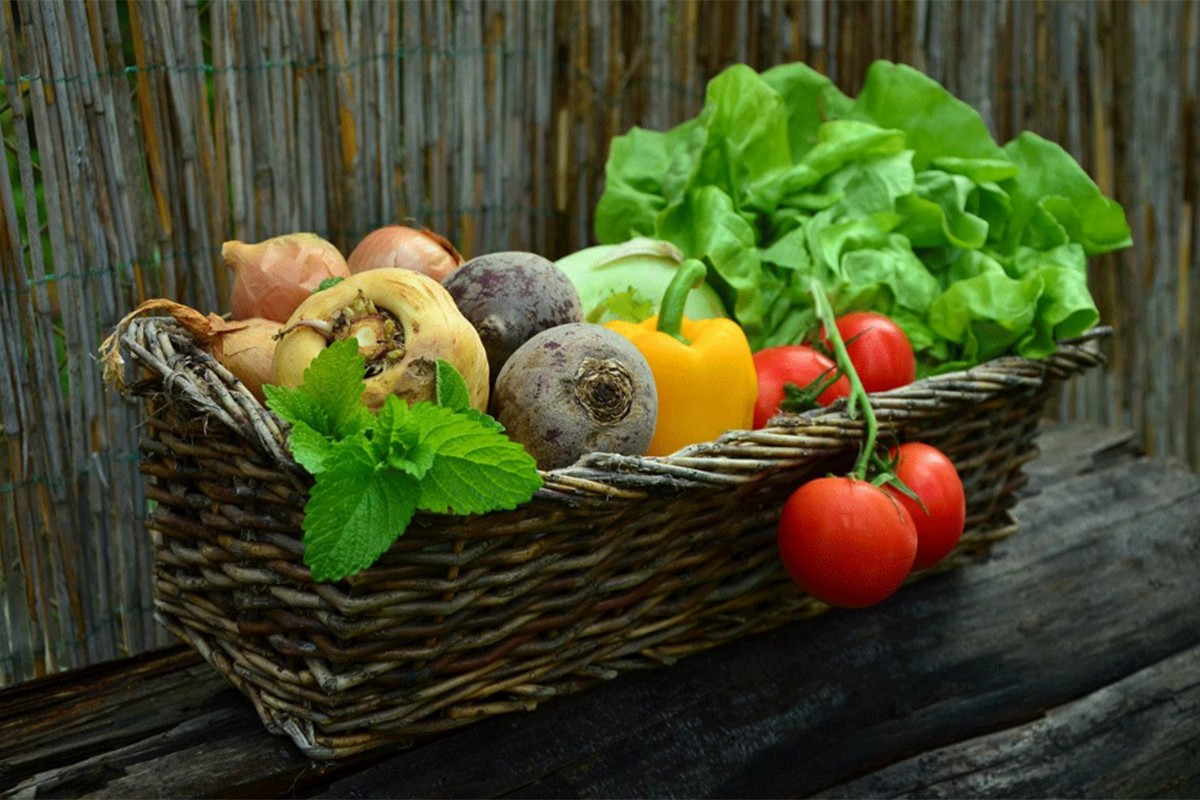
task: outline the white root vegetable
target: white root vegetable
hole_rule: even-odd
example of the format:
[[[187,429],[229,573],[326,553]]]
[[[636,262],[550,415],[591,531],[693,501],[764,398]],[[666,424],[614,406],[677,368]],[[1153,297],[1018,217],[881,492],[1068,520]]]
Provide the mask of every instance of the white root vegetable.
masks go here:
[[[276,349],[272,372],[274,384],[297,387],[302,382],[305,369],[323,349],[334,341],[355,337],[366,362],[364,404],[378,409],[389,394],[396,394],[411,403],[436,399],[436,361],[442,358],[454,366],[466,382],[472,407],[485,412],[489,396],[487,355],[478,333],[457,308],[449,293],[436,280],[419,273],[397,269],[363,271],[315,294],[299,306],[284,327]]]

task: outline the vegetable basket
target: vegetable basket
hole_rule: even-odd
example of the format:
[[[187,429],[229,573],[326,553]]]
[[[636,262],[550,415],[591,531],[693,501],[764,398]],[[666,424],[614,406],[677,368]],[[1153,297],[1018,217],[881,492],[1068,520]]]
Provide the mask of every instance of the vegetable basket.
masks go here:
[[[126,319],[113,334],[105,357],[107,382],[144,405],[141,469],[152,508],[146,522],[154,543],[154,597],[158,618],[249,698],[269,731],[287,735],[311,759],[332,760],[386,744],[411,742],[492,715],[525,709],[634,669],[663,665],[715,645],[819,613],[826,607],[797,590],[778,560],[775,527],[783,500],[806,479],[850,467],[863,434],[861,419],[848,416],[843,404],[777,420],[763,431],[735,431],[663,458],[593,454],[568,467],[543,473],[544,485],[530,501],[513,511],[466,517],[420,515],[374,567],[337,583],[314,583],[302,559],[302,513],[311,479],[288,455],[285,423],[262,405],[171,317]],[[882,436],[902,441],[918,437],[950,455],[962,476],[967,498],[967,527],[958,548],[934,569],[954,568],[979,559],[1017,528],[1009,512],[1025,479],[1021,468],[1037,456],[1035,440],[1040,415],[1056,384],[1103,361],[1098,343],[1109,331],[1097,329],[1040,360],[1006,357],[871,396]]]

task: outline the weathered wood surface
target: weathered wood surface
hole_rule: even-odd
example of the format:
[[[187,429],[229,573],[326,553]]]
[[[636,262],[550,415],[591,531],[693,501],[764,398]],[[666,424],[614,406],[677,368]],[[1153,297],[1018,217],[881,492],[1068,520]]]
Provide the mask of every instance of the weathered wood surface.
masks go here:
[[[1137,454],[1128,435],[1084,424],[1049,429],[1041,439],[1044,455],[1030,467],[1032,487],[1015,510],[1024,528],[982,564],[915,583],[881,606],[862,612],[834,612],[546,704],[534,712],[494,718],[409,750],[378,753],[332,767],[308,763],[286,740],[267,735],[247,703],[189,651],[174,649],[13,687],[0,695],[0,794],[17,797],[60,796],[590,797],[601,796],[1082,796],[1184,797],[1200,795],[1200,587],[1200,477]]]

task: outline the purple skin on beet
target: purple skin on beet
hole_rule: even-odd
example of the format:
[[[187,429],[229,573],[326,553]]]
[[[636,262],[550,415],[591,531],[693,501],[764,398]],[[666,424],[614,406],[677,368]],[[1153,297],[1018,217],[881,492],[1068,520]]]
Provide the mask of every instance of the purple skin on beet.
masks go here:
[[[491,414],[504,426],[509,437],[522,444],[542,469],[555,469],[570,465],[588,453],[601,452],[635,455],[644,454],[654,433],[658,407],[654,377],[643,355],[628,339],[605,327],[587,323],[569,323],[541,331],[514,352],[498,376],[491,400]]]
[[[568,277],[551,262],[540,255],[518,251],[505,251],[480,256],[470,260],[448,275],[443,282],[461,312],[478,331],[488,356],[491,384],[494,385],[501,369],[515,350],[535,335],[549,328],[583,320],[582,306],[578,293]]]

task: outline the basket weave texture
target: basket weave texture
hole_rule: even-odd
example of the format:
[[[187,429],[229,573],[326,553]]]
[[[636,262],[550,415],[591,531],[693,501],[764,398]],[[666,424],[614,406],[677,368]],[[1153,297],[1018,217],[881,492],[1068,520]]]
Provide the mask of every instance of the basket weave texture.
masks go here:
[[[302,561],[301,524],[310,478],[287,454],[285,426],[168,316],[123,321],[111,340],[118,358],[106,378],[120,391],[145,402],[142,468],[152,509],[147,522],[155,547],[154,594],[158,618],[251,700],[268,731],[288,735],[309,758],[332,760],[393,742],[410,742],[484,717],[524,709],[633,669],[657,666],[731,640],[822,612],[827,607],[797,590],[778,561],[774,531],[782,501],[806,479],[851,466],[864,428],[839,405],[777,420],[761,431],[736,431],[661,459],[593,453],[571,467],[542,473],[546,485],[518,510],[470,517],[420,515],[377,564],[348,580],[316,585]],[[1057,383],[1104,360],[1096,344],[1108,331],[1100,328],[1043,359],[1004,358],[871,396],[883,441],[920,439],[942,449],[960,470],[967,496],[967,528],[957,549],[931,572],[975,562],[1017,528],[1009,512],[1025,479],[1021,467],[1038,455],[1034,439],[1046,401]]]

